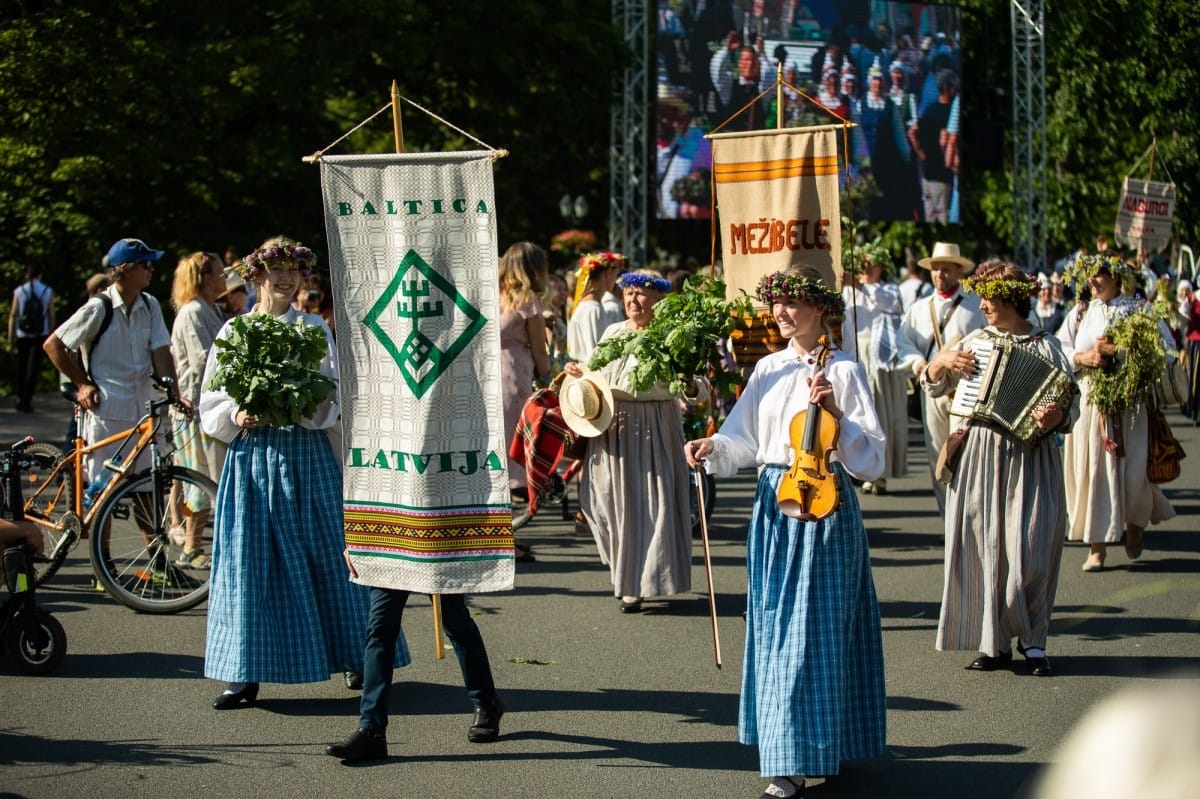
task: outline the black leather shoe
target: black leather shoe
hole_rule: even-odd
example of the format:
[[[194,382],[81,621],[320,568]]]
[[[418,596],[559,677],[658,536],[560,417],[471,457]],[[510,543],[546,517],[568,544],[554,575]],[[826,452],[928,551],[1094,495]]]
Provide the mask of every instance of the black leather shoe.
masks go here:
[[[213,703],[213,708],[219,710],[231,709],[244,702],[248,705],[253,705],[256,701],[259,685],[258,683],[231,683],[227,688]]]
[[[1051,676],[1053,672],[1047,657],[1026,657],[1026,663],[1029,674],[1033,676],[1045,677]]]
[[[492,705],[481,705],[475,709],[472,723],[468,731],[468,740],[473,743],[485,743],[494,741],[499,737],[500,727],[500,721],[504,713],[503,704],[497,696]]]
[[[993,671],[1011,664],[1013,657],[1011,650],[1006,652],[1002,652],[995,657],[982,654],[965,667],[967,670],[989,671]]]
[[[344,681],[347,688],[351,690],[358,691],[362,690],[363,684],[362,673],[347,671],[344,674]]]
[[[343,742],[331,744],[325,747],[325,753],[330,756],[335,757],[347,762],[355,762],[386,759],[388,755],[385,733],[359,728]]]

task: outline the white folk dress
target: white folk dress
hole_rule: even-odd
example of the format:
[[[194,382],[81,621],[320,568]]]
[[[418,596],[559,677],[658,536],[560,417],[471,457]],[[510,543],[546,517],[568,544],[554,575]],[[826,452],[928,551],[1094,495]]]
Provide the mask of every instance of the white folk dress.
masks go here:
[[[884,479],[904,477],[907,473],[908,438],[907,387],[910,370],[901,368],[899,344],[902,303],[898,287],[890,282],[863,283],[853,290],[849,287],[843,289],[846,312],[842,350],[863,364],[874,401],[876,412],[886,437]]]
[[[1146,478],[1150,424],[1144,405],[1126,413],[1122,420],[1125,457],[1119,457],[1105,448],[1104,417],[1087,401],[1092,383],[1085,377],[1080,379],[1081,413],[1065,443],[1064,454],[1069,522],[1068,539],[1090,543],[1118,543],[1127,524],[1142,528],[1174,518],[1175,511],[1159,486]],[[1069,361],[1079,352],[1090,350],[1104,333],[1118,305],[1131,301],[1118,298],[1112,301],[1092,300],[1081,320],[1072,309],[1057,336]],[[1163,347],[1173,348],[1169,329],[1162,323]]]
[[[1053,434],[1032,445],[1025,443],[998,426],[975,421],[969,425],[960,461],[947,493],[945,521],[944,587],[936,643],[937,650],[972,650],[994,657],[1010,649],[1014,637],[1024,646],[1045,649],[1057,583],[1066,524],[1066,513],[1061,448]],[[1072,369],[1058,342],[1051,335],[1010,336],[989,326],[966,337],[951,349],[967,349],[977,337],[1006,338],[1045,357],[1069,373]],[[933,396],[945,396],[958,385],[957,375],[947,372],[939,382],[924,381],[924,389]],[[1072,399],[1060,429],[1068,429],[1078,414],[1078,399]],[[954,416],[956,428],[966,421]]]

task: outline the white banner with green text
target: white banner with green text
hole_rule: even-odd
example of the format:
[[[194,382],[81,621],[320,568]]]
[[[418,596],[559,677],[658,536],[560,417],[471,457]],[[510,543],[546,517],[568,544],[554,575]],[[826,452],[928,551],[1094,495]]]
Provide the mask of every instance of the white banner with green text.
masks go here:
[[[490,151],[380,155],[322,156],[320,163],[339,360],[343,437],[345,535],[348,553],[359,583],[426,593],[474,593],[512,589],[514,562],[500,379],[498,252],[491,155]]]

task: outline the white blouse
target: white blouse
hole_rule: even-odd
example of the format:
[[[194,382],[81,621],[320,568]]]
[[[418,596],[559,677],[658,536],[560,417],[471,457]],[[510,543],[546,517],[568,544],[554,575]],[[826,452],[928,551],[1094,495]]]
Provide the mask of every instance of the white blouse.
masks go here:
[[[199,412],[202,428],[206,434],[227,443],[232,442],[242,430],[235,419],[240,407],[225,391],[203,388],[200,397]],[[287,312],[277,317],[283,321],[292,324],[301,319],[306,326],[319,326],[323,329],[326,340],[326,352],[320,364],[321,373],[338,384],[339,376],[336,350],[331,332],[322,318],[317,315],[305,313],[290,308]],[[300,426],[308,429],[321,430],[334,426],[340,419],[339,392],[336,388],[317,408],[312,417],[301,421]],[[217,370],[217,348],[215,342],[208,355],[202,385],[206,387]],[[224,324],[215,339],[222,340],[229,337],[232,319]]]
[[[758,362],[745,388],[718,433],[713,437],[714,449],[707,459],[706,471],[722,476],[732,476],[739,468],[767,464],[790,466],[795,457],[790,440],[790,425],[796,414],[809,408],[809,380],[818,370],[814,355],[801,355],[789,345],[782,351],[766,356]],[[831,459],[840,462],[851,475],[862,480],[876,480],[884,471],[886,438],[875,411],[863,367],[840,352],[834,352],[826,364],[825,373],[833,388],[837,406],[842,411],[837,444]]]

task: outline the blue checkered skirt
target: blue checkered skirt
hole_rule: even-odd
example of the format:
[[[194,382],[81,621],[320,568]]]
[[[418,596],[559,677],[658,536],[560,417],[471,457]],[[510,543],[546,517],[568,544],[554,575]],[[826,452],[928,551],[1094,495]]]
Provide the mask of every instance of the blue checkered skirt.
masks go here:
[[[781,514],[776,497],[784,467],[767,465],[760,474],[748,537],[748,603],[746,645],[739,717],[739,741],[758,746],[761,776],[838,774],[841,761],[873,757],[885,751],[886,701],[879,611],[871,573],[867,539],[854,487],[844,469],[835,462],[840,502],[834,514],[819,522],[803,522]]]
[[[208,613],[205,676],[231,682],[307,683],[327,680],[330,674],[346,671],[362,672],[369,599],[368,588],[350,582],[344,557],[342,475],[324,432],[295,426],[266,426],[243,432],[229,446],[218,489]],[[396,667],[410,663],[403,633],[397,642]]]

